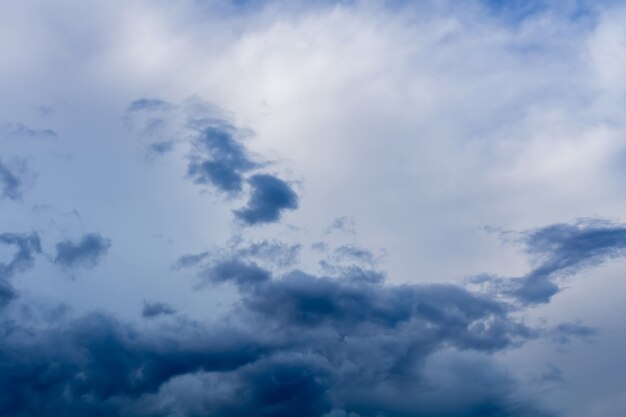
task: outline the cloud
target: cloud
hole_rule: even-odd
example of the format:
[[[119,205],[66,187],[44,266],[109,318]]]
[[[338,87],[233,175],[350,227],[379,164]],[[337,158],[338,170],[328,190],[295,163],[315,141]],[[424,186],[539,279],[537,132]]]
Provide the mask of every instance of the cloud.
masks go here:
[[[193,267],[200,263],[204,260],[208,258],[211,254],[207,251],[196,254],[190,254],[181,256],[175,263],[172,268],[175,269],[181,269]]]
[[[577,338],[590,342],[594,336],[598,335],[598,330],[595,328],[587,326],[579,322],[572,323],[562,323],[556,326],[552,330],[552,337],[555,342],[561,345],[565,345],[571,343],[572,339]]]
[[[242,287],[252,286],[256,284],[270,279],[270,273],[253,263],[248,264],[237,260],[227,260],[218,263],[201,273],[201,277],[205,283],[212,283],[233,282]]]
[[[368,250],[362,248],[355,245],[341,245],[334,250],[334,254],[337,259],[345,259],[358,261],[362,262],[366,264],[372,264],[375,262],[375,258],[373,254]]]
[[[20,325],[33,326],[22,319],[9,332],[8,321],[0,319],[0,331],[5,335],[0,343],[0,414],[12,417],[24,415],[76,416],[88,414],[114,416],[184,416],[207,415],[229,417],[248,415],[325,417],[331,415],[407,417],[413,415],[469,416],[510,416],[543,415],[530,404],[520,405],[512,396],[517,386],[505,372],[493,368],[485,355],[512,348],[538,336],[536,332],[509,314],[508,306],[452,285],[396,285],[310,275],[294,271],[278,278],[255,265],[231,260],[204,272],[208,280],[215,284],[230,282],[242,293],[242,303],[230,313],[226,325],[210,326],[180,318],[170,326],[161,326],[151,332],[124,323],[102,313],[38,325],[38,332],[23,331]],[[164,303],[146,303],[144,308],[159,314],[170,314]],[[195,397],[183,394],[194,383],[207,384]],[[442,354],[453,355],[438,365],[436,357]],[[477,356],[470,360],[465,357],[471,351]],[[471,388],[462,382],[472,377]],[[442,400],[454,396],[455,402]]]
[[[0,319],[0,332],[6,335],[0,344],[0,385],[5,389],[0,397],[0,413],[11,417],[30,414],[77,416],[86,413],[112,415],[197,415],[186,411],[191,405],[174,399],[165,404],[158,399],[168,395],[187,377],[203,384],[214,378],[220,390],[206,390],[191,402],[203,414],[226,417],[249,415],[254,409],[258,415],[327,417],[340,415],[406,417],[412,415],[465,416],[554,416],[531,401],[516,399],[517,382],[489,359],[491,354],[517,348],[529,341],[544,336],[566,344],[573,337],[589,338],[596,331],[579,323],[562,323],[548,332],[525,324],[512,304],[452,284],[402,285],[385,283],[382,279],[362,279],[359,269],[342,269],[341,276],[320,276],[296,270],[278,275],[247,260],[222,260],[206,268],[207,254],[202,253],[184,266],[199,268],[204,286],[229,283],[239,290],[240,300],[229,314],[227,326],[206,326],[180,317],[172,328],[160,327],[154,334],[99,313],[55,323],[46,323],[39,332],[27,332]],[[605,260],[610,247],[619,249],[621,233],[610,234],[621,227],[595,220],[546,227],[527,233],[528,252],[548,263],[572,257],[572,247],[588,256],[577,263],[566,261],[558,263],[571,273]],[[1,234],[0,241],[19,248],[12,261],[1,267],[6,278],[31,267],[40,248],[38,235]],[[161,302],[144,304],[142,315],[147,318],[176,313],[170,305]],[[90,234],[72,245],[74,258],[83,259],[75,253],[93,253]],[[265,243],[242,246],[260,259],[275,254],[262,248],[282,246]],[[62,351],[57,340],[64,340]],[[455,402],[444,401],[454,396]]]
[[[111,241],[98,234],[91,233],[85,235],[77,242],[66,240],[56,244],[56,254],[54,259],[54,263],[65,268],[71,269],[80,267],[90,269],[96,266],[111,247]]]
[[[314,355],[293,356],[289,355],[279,355],[268,359],[260,361],[249,367],[237,375],[232,393],[228,398],[214,401],[212,407],[214,415],[222,417],[248,416],[252,415],[280,417],[289,417],[295,414],[304,417],[316,417],[325,415],[331,408],[331,402],[327,388],[330,373],[326,363]]]
[[[174,143],[171,141],[164,141],[160,142],[152,143],[149,147],[150,151],[153,153],[161,155],[165,154],[171,151],[173,148]]]
[[[295,210],[298,206],[298,196],[286,182],[274,176],[266,174],[258,174],[251,177],[248,181],[252,189],[247,205],[243,208],[234,211],[235,215],[246,224],[253,225],[275,222],[279,220],[283,211],[288,210]]]
[[[224,248],[217,247],[212,250],[194,254],[189,254],[179,257],[172,267],[175,270],[192,268],[202,264],[206,267],[210,265],[214,265],[225,260],[236,259],[243,261],[255,261],[273,267],[287,268],[293,266],[298,263],[302,245],[298,244],[287,244],[276,239],[268,240],[263,240],[256,242],[244,242],[237,239],[232,244]]]
[[[253,158],[244,143],[244,139],[254,134],[250,130],[237,127],[215,106],[196,97],[187,100],[179,107],[158,99],[139,99],[132,102],[129,106],[126,117],[132,123],[138,120],[137,113],[160,113],[159,117],[149,117],[145,120],[143,129],[150,137],[159,138],[148,145],[151,153],[162,154],[169,152],[176,141],[190,144],[191,148],[188,158],[187,177],[199,185],[209,185],[231,197],[240,196],[244,191],[244,183],[250,186],[250,194],[247,206],[233,212],[246,225],[277,222],[282,211],[297,208],[298,202],[297,195],[288,183],[274,175],[258,172],[271,163],[260,158]],[[176,136],[176,140],[169,139],[163,140],[167,136]]]
[[[123,411],[125,404],[139,401],[143,395],[156,392],[164,383],[177,376],[199,372],[227,372],[254,361],[264,354],[264,346],[235,331],[227,329],[213,333],[199,329],[192,323],[180,323],[176,331],[169,332],[163,328],[160,336],[143,333],[104,314],[91,314],[62,324],[50,325],[38,332],[9,331],[10,327],[3,320],[0,330],[4,333],[0,346],[0,385],[3,389],[0,395],[0,413],[5,416],[40,415],[77,417],[83,415],[122,416],[131,414]],[[166,415],[164,409],[158,415]],[[157,415],[140,413],[135,415]]]
[[[236,129],[223,121],[204,119],[194,123],[198,132],[198,136],[195,141],[196,152],[189,166],[188,174],[199,184],[211,184],[222,191],[230,193],[237,193],[242,190],[243,180],[243,174],[258,166],[250,158],[242,144],[235,139]]]
[[[514,287],[511,293],[522,302],[532,304],[549,302],[552,296],[560,291],[558,280],[590,267],[599,265],[610,259],[626,255],[626,226],[597,219],[584,219],[571,224],[562,223],[541,228],[528,233],[523,240],[526,246],[526,251],[535,258],[536,265],[529,273],[522,277],[513,279]]]
[[[303,246],[299,244],[289,245],[274,239],[275,240],[265,240],[258,242],[251,243],[236,249],[237,257],[257,259],[279,267],[287,267],[292,266],[298,263],[300,252]]]
[[[147,319],[151,319],[157,317],[165,315],[172,315],[176,313],[176,310],[167,303],[159,302],[145,302],[142,311],[142,316]]]
[[[0,263],[0,280],[5,280],[12,277],[16,274],[29,269],[34,265],[36,255],[41,252],[41,248],[40,239],[37,233],[26,234],[6,233],[0,234],[0,244],[14,246],[17,250],[9,263]]]
[[[487,371],[482,361],[465,363],[463,373],[467,377],[483,373],[485,380],[473,379],[481,388],[469,393],[458,370],[449,370],[458,380],[458,386],[451,385],[449,380],[441,381],[429,380],[436,386],[426,389],[423,385],[427,376],[425,367],[435,353],[450,350],[487,354],[512,348],[539,336],[539,332],[516,320],[509,312],[509,306],[453,285],[394,285],[356,279],[315,276],[296,271],[277,277],[255,265],[232,261],[202,272],[205,279],[214,283],[231,282],[242,292],[241,304],[230,319],[246,324],[257,334],[270,334],[279,348],[267,358],[245,367],[235,376],[231,393],[225,398],[205,398],[210,409],[219,410],[215,416],[247,415],[252,409],[261,410],[261,414],[287,416],[299,412],[312,416],[323,416],[332,411],[337,415],[342,411],[364,416],[373,416],[381,412],[390,417],[416,415],[475,416],[498,415],[525,416],[529,409],[509,399],[515,385],[508,377]],[[450,397],[464,397],[456,407],[436,396],[432,390],[442,390]],[[504,387],[501,377],[508,383]]]
[[[19,200],[21,197],[21,182],[19,178],[0,160],[0,182],[2,186],[2,198],[6,198],[12,200]]]
[[[151,98],[140,98],[131,102],[128,107],[128,112],[134,112],[145,111],[149,112],[157,110],[172,110],[175,106],[170,103],[164,101],[159,99]]]
[[[18,296],[10,281],[12,277],[33,267],[35,262],[35,256],[42,251],[39,237],[36,233],[26,234],[2,233],[0,236],[0,244],[15,247],[16,251],[9,263],[0,263],[0,308],[5,306]]]

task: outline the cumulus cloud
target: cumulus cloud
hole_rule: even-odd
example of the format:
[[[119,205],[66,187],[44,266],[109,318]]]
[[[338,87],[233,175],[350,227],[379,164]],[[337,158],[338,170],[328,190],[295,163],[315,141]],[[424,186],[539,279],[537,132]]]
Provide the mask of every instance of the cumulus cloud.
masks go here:
[[[298,197],[289,184],[282,180],[274,176],[266,174],[258,174],[251,177],[248,182],[252,189],[250,198],[246,206],[241,209],[235,210],[235,215],[246,224],[252,225],[275,222],[279,220],[283,211],[288,210],[295,210],[298,206]]]
[[[54,263],[65,268],[73,269],[76,268],[83,268],[90,269],[95,267],[109,250],[111,246],[111,240],[95,233],[90,233],[85,235],[78,241],[65,240],[55,244],[56,254],[54,258]]]

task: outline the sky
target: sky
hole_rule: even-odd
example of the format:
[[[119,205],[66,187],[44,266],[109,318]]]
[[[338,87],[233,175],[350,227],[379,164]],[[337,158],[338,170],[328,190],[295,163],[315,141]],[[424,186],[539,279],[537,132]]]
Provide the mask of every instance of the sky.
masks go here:
[[[8,1],[0,3],[0,415],[8,417],[292,417],[615,417],[626,407],[626,336],[624,326],[626,284],[626,3],[615,0],[466,0],[345,0],[212,0]]]

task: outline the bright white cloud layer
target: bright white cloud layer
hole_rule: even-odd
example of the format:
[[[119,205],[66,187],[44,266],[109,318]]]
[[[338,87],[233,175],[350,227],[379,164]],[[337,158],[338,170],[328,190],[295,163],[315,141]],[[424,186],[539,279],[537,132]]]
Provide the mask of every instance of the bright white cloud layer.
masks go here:
[[[626,7],[619,1],[384,1],[161,1],[32,1],[0,4],[0,334],[0,416],[197,416],[412,417],[537,416],[612,417],[620,414],[626,400],[624,313],[626,249]]]

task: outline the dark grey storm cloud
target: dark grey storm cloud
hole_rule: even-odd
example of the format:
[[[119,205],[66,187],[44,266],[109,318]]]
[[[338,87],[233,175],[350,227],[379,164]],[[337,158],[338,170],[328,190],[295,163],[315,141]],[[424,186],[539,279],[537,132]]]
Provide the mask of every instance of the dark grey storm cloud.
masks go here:
[[[245,368],[237,376],[233,395],[216,402],[217,416],[241,416],[249,414],[275,416],[305,415],[314,416],[332,415],[371,416],[383,415],[393,417],[420,415],[461,416],[525,416],[529,409],[511,401],[509,389],[503,389],[504,376],[485,377],[481,391],[468,395],[459,381],[458,390],[447,393],[452,397],[464,397],[456,406],[444,401],[437,405],[437,389],[424,389],[423,367],[431,355],[443,350],[471,351],[486,354],[518,346],[528,340],[538,337],[540,333],[512,317],[510,306],[452,285],[386,285],[382,281],[346,276],[335,278],[310,275],[296,270],[278,278],[255,264],[226,259],[201,273],[201,278],[212,283],[232,282],[241,292],[242,300],[235,317],[252,327],[259,334],[270,334],[281,348],[265,359]],[[482,364],[466,365],[466,376],[479,371]],[[411,402],[394,400],[411,397]]]
[[[239,247],[233,247],[232,257],[218,260],[204,252],[184,264],[196,270],[203,286],[229,284],[238,290],[240,297],[220,327],[189,321],[176,314],[175,323],[152,332],[126,324],[103,314],[90,314],[78,319],[56,319],[32,333],[30,321],[13,319],[16,310],[2,309],[0,322],[0,414],[12,417],[35,415],[60,416],[184,416],[241,417],[245,416],[380,417],[438,416],[443,417],[555,416],[531,401],[517,397],[518,383],[489,359],[491,354],[519,347],[528,341],[543,337],[565,345],[572,337],[590,338],[596,331],[580,323],[565,323],[546,329],[527,325],[520,316],[520,306],[452,284],[396,285],[386,283],[380,273],[360,266],[327,268],[338,272],[335,276],[314,275],[295,270],[279,275],[238,254]],[[594,221],[569,225],[555,225],[526,234],[529,252],[546,263],[557,261],[572,273],[620,252],[620,227]],[[11,262],[1,267],[7,277],[32,266],[35,254],[40,251],[38,236],[3,234],[0,240],[19,249]],[[174,307],[164,303],[145,303],[143,313],[144,318],[175,314]],[[184,395],[194,383],[208,388]],[[569,261],[573,254],[585,254],[587,260]],[[14,293],[4,303],[18,302]],[[263,249],[253,253],[262,261]],[[91,247],[80,242],[70,247]]]
[[[405,417],[417,415],[481,417],[546,415],[510,397],[516,388],[510,377],[481,360],[450,359],[445,371],[454,376],[443,381],[429,378],[425,369],[431,356],[443,351],[472,352],[482,355],[511,348],[538,336],[536,332],[510,315],[508,306],[452,285],[396,286],[365,280],[316,276],[295,271],[279,277],[255,265],[225,260],[202,274],[213,283],[231,282],[241,291],[242,301],[229,318],[227,326],[210,327],[180,319],[174,328],[163,327],[151,333],[123,323],[103,314],[90,314],[81,318],[51,323],[34,333],[0,319],[0,415],[11,417],[35,415],[58,416],[213,416],[217,417],[272,416],[298,416]],[[194,380],[211,387],[180,398],[172,397],[177,385],[181,391]],[[472,377],[471,390],[462,380]]]
[[[527,234],[523,239],[528,253],[534,258],[536,266],[525,276],[513,279],[513,287],[512,294],[522,302],[532,304],[549,302],[552,296],[560,291],[559,279],[576,273],[583,269],[598,265],[612,258],[626,255],[626,226],[595,219],[584,219],[571,224],[557,224],[535,230]]]
[[[110,240],[96,233],[85,234],[79,241],[74,241],[68,240],[60,242],[56,244],[56,254],[54,259],[54,263],[65,268],[74,268],[81,267],[89,269],[95,267],[102,257],[107,253],[111,246]]]
[[[289,184],[282,180],[274,176],[266,174],[258,174],[251,177],[248,181],[252,189],[250,197],[246,207],[234,211],[236,216],[246,224],[251,225],[275,222],[279,219],[283,211],[288,210],[295,210],[298,206],[298,197]]]
[[[142,311],[142,317],[149,319],[161,316],[168,315],[172,315],[176,313],[176,311],[173,307],[166,303],[162,302],[145,302]]]
[[[21,197],[21,182],[18,176],[15,175],[0,159],[0,185],[1,191],[0,195],[3,198],[14,200],[19,200]]]
[[[28,416],[71,417],[88,416],[156,416],[175,415],[166,404],[159,412],[144,411],[133,409],[133,403],[141,401],[141,397],[155,392],[166,382],[178,376],[200,372],[228,372],[260,359],[267,347],[229,328],[212,333],[201,329],[192,323],[180,323],[174,333],[163,330],[160,335],[146,334],[103,314],[91,314],[79,319],[59,324],[51,323],[47,328],[34,332],[11,325],[4,321],[0,324],[0,388],[0,414],[7,417]]]

